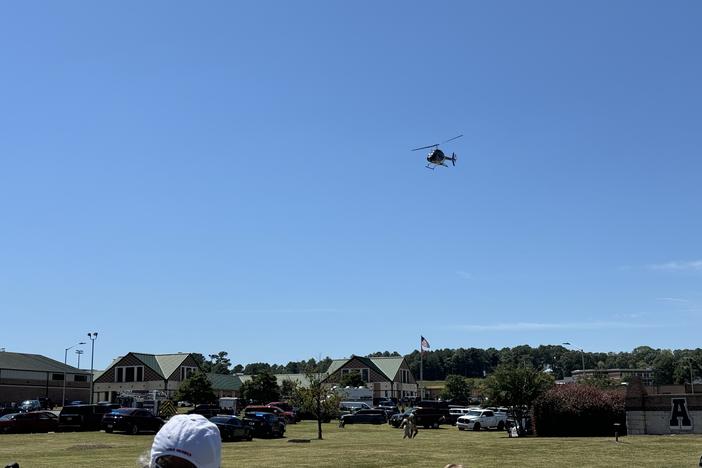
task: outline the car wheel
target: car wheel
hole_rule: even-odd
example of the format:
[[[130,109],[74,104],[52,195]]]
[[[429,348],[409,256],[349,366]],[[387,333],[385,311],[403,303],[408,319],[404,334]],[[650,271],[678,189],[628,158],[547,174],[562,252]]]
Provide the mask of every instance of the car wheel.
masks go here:
[[[463,427],[458,426],[458,430],[460,431],[464,431],[466,429]]]
[[[253,437],[253,435],[249,433],[247,437],[246,438],[247,441],[252,441]]]
[[[439,427],[439,423],[434,423],[432,426],[433,429],[438,429]]]
[[[497,430],[499,431],[503,431],[505,426],[503,421],[499,421],[497,426]]]
[[[137,435],[139,432],[139,428],[136,424],[132,424],[131,428],[130,429],[130,433],[133,435]]]
[[[481,427],[480,423],[476,422],[473,427],[473,430],[476,431],[480,431]]]

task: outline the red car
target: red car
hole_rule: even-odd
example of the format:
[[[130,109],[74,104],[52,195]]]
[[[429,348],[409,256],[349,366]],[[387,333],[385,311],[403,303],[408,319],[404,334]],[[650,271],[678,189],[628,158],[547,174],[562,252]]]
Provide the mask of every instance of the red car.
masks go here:
[[[295,423],[296,421],[295,414],[290,411],[285,411],[277,406],[267,405],[248,405],[244,410],[244,415],[251,413],[271,413],[283,418],[286,423]]]
[[[300,420],[299,419],[296,409],[291,405],[287,402],[281,401],[271,402],[265,406],[272,406],[277,407],[281,409],[285,412],[292,413],[293,417],[291,422],[294,423]]]
[[[0,418],[0,433],[27,433],[54,432],[58,429],[58,418],[54,413],[46,411],[34,411],[34,412],[7,414]]]

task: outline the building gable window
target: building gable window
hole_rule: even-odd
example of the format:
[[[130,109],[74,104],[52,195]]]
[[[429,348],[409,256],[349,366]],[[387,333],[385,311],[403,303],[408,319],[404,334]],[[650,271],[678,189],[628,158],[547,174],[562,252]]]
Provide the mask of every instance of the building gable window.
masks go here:
[[[121,366],[115,368],[115,382],[140,382],[144,381],[144,366]]]
[[[56,381],[63,381],[65,377],[63,373],[53,373],[51,379],[51,380]]]
[[[87,382],[88,380],[88,376],[86,375],[74,375],[74,381],[77,382]]]
[[[364,368],[362,369],[361,370],[361,377],[364,382],[369,382],[369,370],[368,368]]]
[[[181,366],[180,371],[180,381],[185,380],[191,376],[196,372],[196,367],[186,366]]]

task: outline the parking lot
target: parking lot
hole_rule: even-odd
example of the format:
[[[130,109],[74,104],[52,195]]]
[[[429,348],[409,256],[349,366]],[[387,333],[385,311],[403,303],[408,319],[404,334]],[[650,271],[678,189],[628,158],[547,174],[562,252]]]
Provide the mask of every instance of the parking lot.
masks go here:
[[[394,466],[442,467],[449,463],[461,463],[467,466],[651,466],[682,467],[696,466],[702,453],[702,436],[650,436],[626,437],[617,445],[611,438],[507,438],[505,433],[494,431],[485,432],[459,431],[453,426],[443,426],[439,429],[421,429],[415,440],[402,439],[402,431],[385,425],[349,425],[342,429],[333,423],[324,425],[324,441],[316,441],[316,422],[306,421],[289,427],[284,439],[255,439],[250,442],[232,442],[223,444],[223,467],[259,466],[354,466],[371,467]],[[118,467],[134,467],[136,459],[149,448],[153,438],[153,434],[133,435],[98,432],[77,433],[17,434],[0,435],[0,464],[17,461],[22,468],[45,467],[93,467],[97,464]],[[289,439],[311,439],[310,443],[290,443]]]

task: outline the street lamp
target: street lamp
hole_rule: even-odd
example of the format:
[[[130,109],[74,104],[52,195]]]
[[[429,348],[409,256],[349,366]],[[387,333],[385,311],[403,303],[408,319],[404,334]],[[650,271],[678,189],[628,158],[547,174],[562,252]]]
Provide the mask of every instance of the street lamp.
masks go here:
[[[76,349],[75,352],[77,355],[78,360],[77,361],[77,367],[80,371],[80,357],[84,352],[84,350],[80,349]]]
[[[63,387],[62,402],[62,406],[66,405],[65,404],[66,379],[66,373],[64,369],[63,378]],[[73,345],[65,349],[64,364],[67,365],[67,351],[77,346],[87,344],[84,342],[80,342],[78,343]]]
[[[94,403],[93,402],[94,378],[94,343],[97,338],[98,334],[97,332],[92,332],[87,334],[91,342],[91,360],[90,383],[90,404]]]
[[[584,350],[582,348],[578,348],[570,344],[572,343],[568,342],[563,342],[562,345],[573,346],[575,349],[581,351],[582,367],[583,372],[585,369]]]

